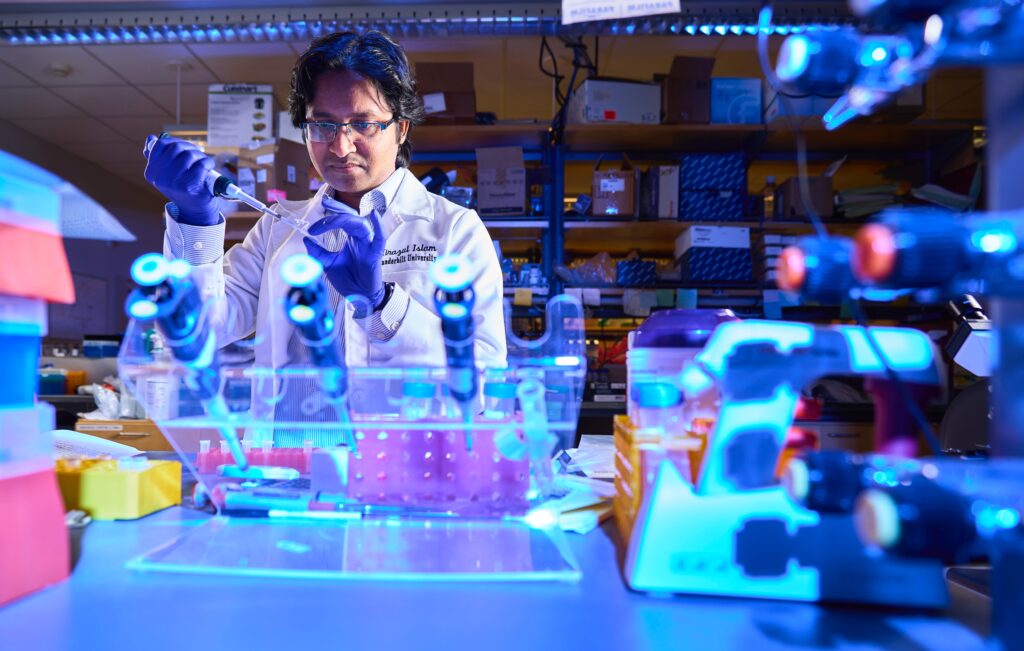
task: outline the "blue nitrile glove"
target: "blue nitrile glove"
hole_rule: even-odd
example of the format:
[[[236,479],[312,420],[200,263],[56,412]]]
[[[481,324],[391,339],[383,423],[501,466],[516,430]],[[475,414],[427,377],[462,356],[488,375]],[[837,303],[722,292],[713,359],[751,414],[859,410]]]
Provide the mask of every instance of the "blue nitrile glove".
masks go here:
[[[191,143],[166,136],[159,137],[151,135],[147,137],[144,154],[149,159],[143,176],[178,207],[178,222],[196,226],[207,226],[219,223],[218,201],[205,186],[206,175],[214,166],[214,161]]]
[[[304,240],[308,253],[323,265],[328,280],[342,296],[360,295],[366,298],[374,309],[379,307],[385,296],[385,288],[382,277],[382,260],[385,247],[385,238],[382,231],[380,213],[374,210],[368,218],[339,210],[340,203],[324,195],[323,204],[326,217],[309,227],[309,235],[319,235],[330,230],[343,229],[348,236],[341,250],[336,252],[326,250],[310,238]]]

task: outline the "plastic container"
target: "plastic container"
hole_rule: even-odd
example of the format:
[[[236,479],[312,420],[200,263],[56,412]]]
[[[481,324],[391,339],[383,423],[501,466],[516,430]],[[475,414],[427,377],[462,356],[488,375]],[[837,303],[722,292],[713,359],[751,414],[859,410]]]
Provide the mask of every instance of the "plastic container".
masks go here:
[[[61,369],[45,368],[38,371],[39,395],[67,395],[67,380],[66,373]]]
[[[0,394],[0,408],[32,405],[36,400],[32,378],[37,372],[39,353],[39,337],[32,336],[0,334],[0,365],[6,380],[3,390]]]
[[[775,218],[776,214],[776,198],[777,186],[775,176],[768,176],[766,179],[766,184],[762,191],[763,199],[763,214],[764,218],[770,220]]]
[[[715,328],[722,323],[739,320],[731,310],[689,309],[657,311],[639,327],[630,333],[628,339],[629,349],[627,353],[627,413],[633,422],[640,423],[639,394],[633,388],[638,385],[670,383],[683,392],[679,377],[685,364],[696,356],[710,337]],[[686,424],[694,418],[714,418],[717,399],[712,393],[699,402],[694,402],[694,397],[683,394],[686,404]]]

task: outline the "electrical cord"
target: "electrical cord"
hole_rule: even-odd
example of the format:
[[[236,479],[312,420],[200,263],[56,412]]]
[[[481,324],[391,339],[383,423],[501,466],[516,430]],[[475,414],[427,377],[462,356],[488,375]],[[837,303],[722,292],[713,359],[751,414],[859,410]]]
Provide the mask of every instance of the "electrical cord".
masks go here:
[[[874,335],[869,327],[865,313],[859,300],[851,300],[851,306],[855,319],[859,325],[865,329],[866,338],[873,352],[879,359],[883,366],[887,377],[896,388],[912,417],[923,434],[934,456],[941,455],[941,445],[938,438],[928,422],[924,414],[910,393],[905,383],[894,369],[889,366]]]
[[[797,151],[798,183],[802,203],[807,217],[819,238],[826,238],[828,234],[826,227],[812,205],[808,179],[806,143],[800,124],[795,118],[793,105],[790,96],[786,94],[783,85],[772,69],[768,54],[768,35],[771,31],[772,9],[770,0],[767,0],[759,13],[758,22],[757,53],[762,70],[768,82],[784,106],[787,122],[796,137]]]
[[[795,134],[797,145],[798,185],[807,216],[819,238],[828,238],[827,229],[811,203],[807,169],[806,142],[799,123],[796,119],[791,100],[797,98],[785,93],[783,86],[771,67],[768,54],[768,35],[771,31],[772,12],[771,1],[766,0],[759,14],[757,50],[759,61],[766,78],[784,105],[787,122]],[[851,307],[858,325],[865,329],[866,337],[873,352],[881,362],[887,377],[894,385],[935,455],[941,454],[941,446],[938,439],[924,415],[896,370],[889,365],[868,324],[867,319],[859,300],[851,300]]]

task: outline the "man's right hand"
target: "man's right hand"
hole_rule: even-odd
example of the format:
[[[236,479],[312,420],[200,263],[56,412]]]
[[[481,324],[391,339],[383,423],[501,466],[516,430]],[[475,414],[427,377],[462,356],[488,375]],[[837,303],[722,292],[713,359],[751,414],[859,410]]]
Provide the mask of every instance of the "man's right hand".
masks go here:
[[[159,137],[152,135],[147,137],[144,154],[148,160],[144,174],[145,178],[178,207],[178,222],[196,226],[207,226],[219,223],[218,201],[205,186],[206,175],[214,166],[214,161],[191,143],[165,136]]]

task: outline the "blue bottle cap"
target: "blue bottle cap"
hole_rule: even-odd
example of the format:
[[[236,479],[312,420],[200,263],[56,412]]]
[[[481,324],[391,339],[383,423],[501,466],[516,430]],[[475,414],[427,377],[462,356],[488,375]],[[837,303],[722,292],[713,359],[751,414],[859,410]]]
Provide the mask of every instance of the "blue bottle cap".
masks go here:
[[[673,384],[662,382],[651,382],[647,383],[636,384],[631,388],[632,399],[642,408],[666,408],[678,406],[683,400],[682,392]]]
[[[411,398],[433,398],[435,395],[435,384],[424,382],[406,382],[403,386],[403,396]]]
[[[503,399],[516,398],[516,385],[512,383],[489,382],[484,384],[484,395],[488,397]]]

